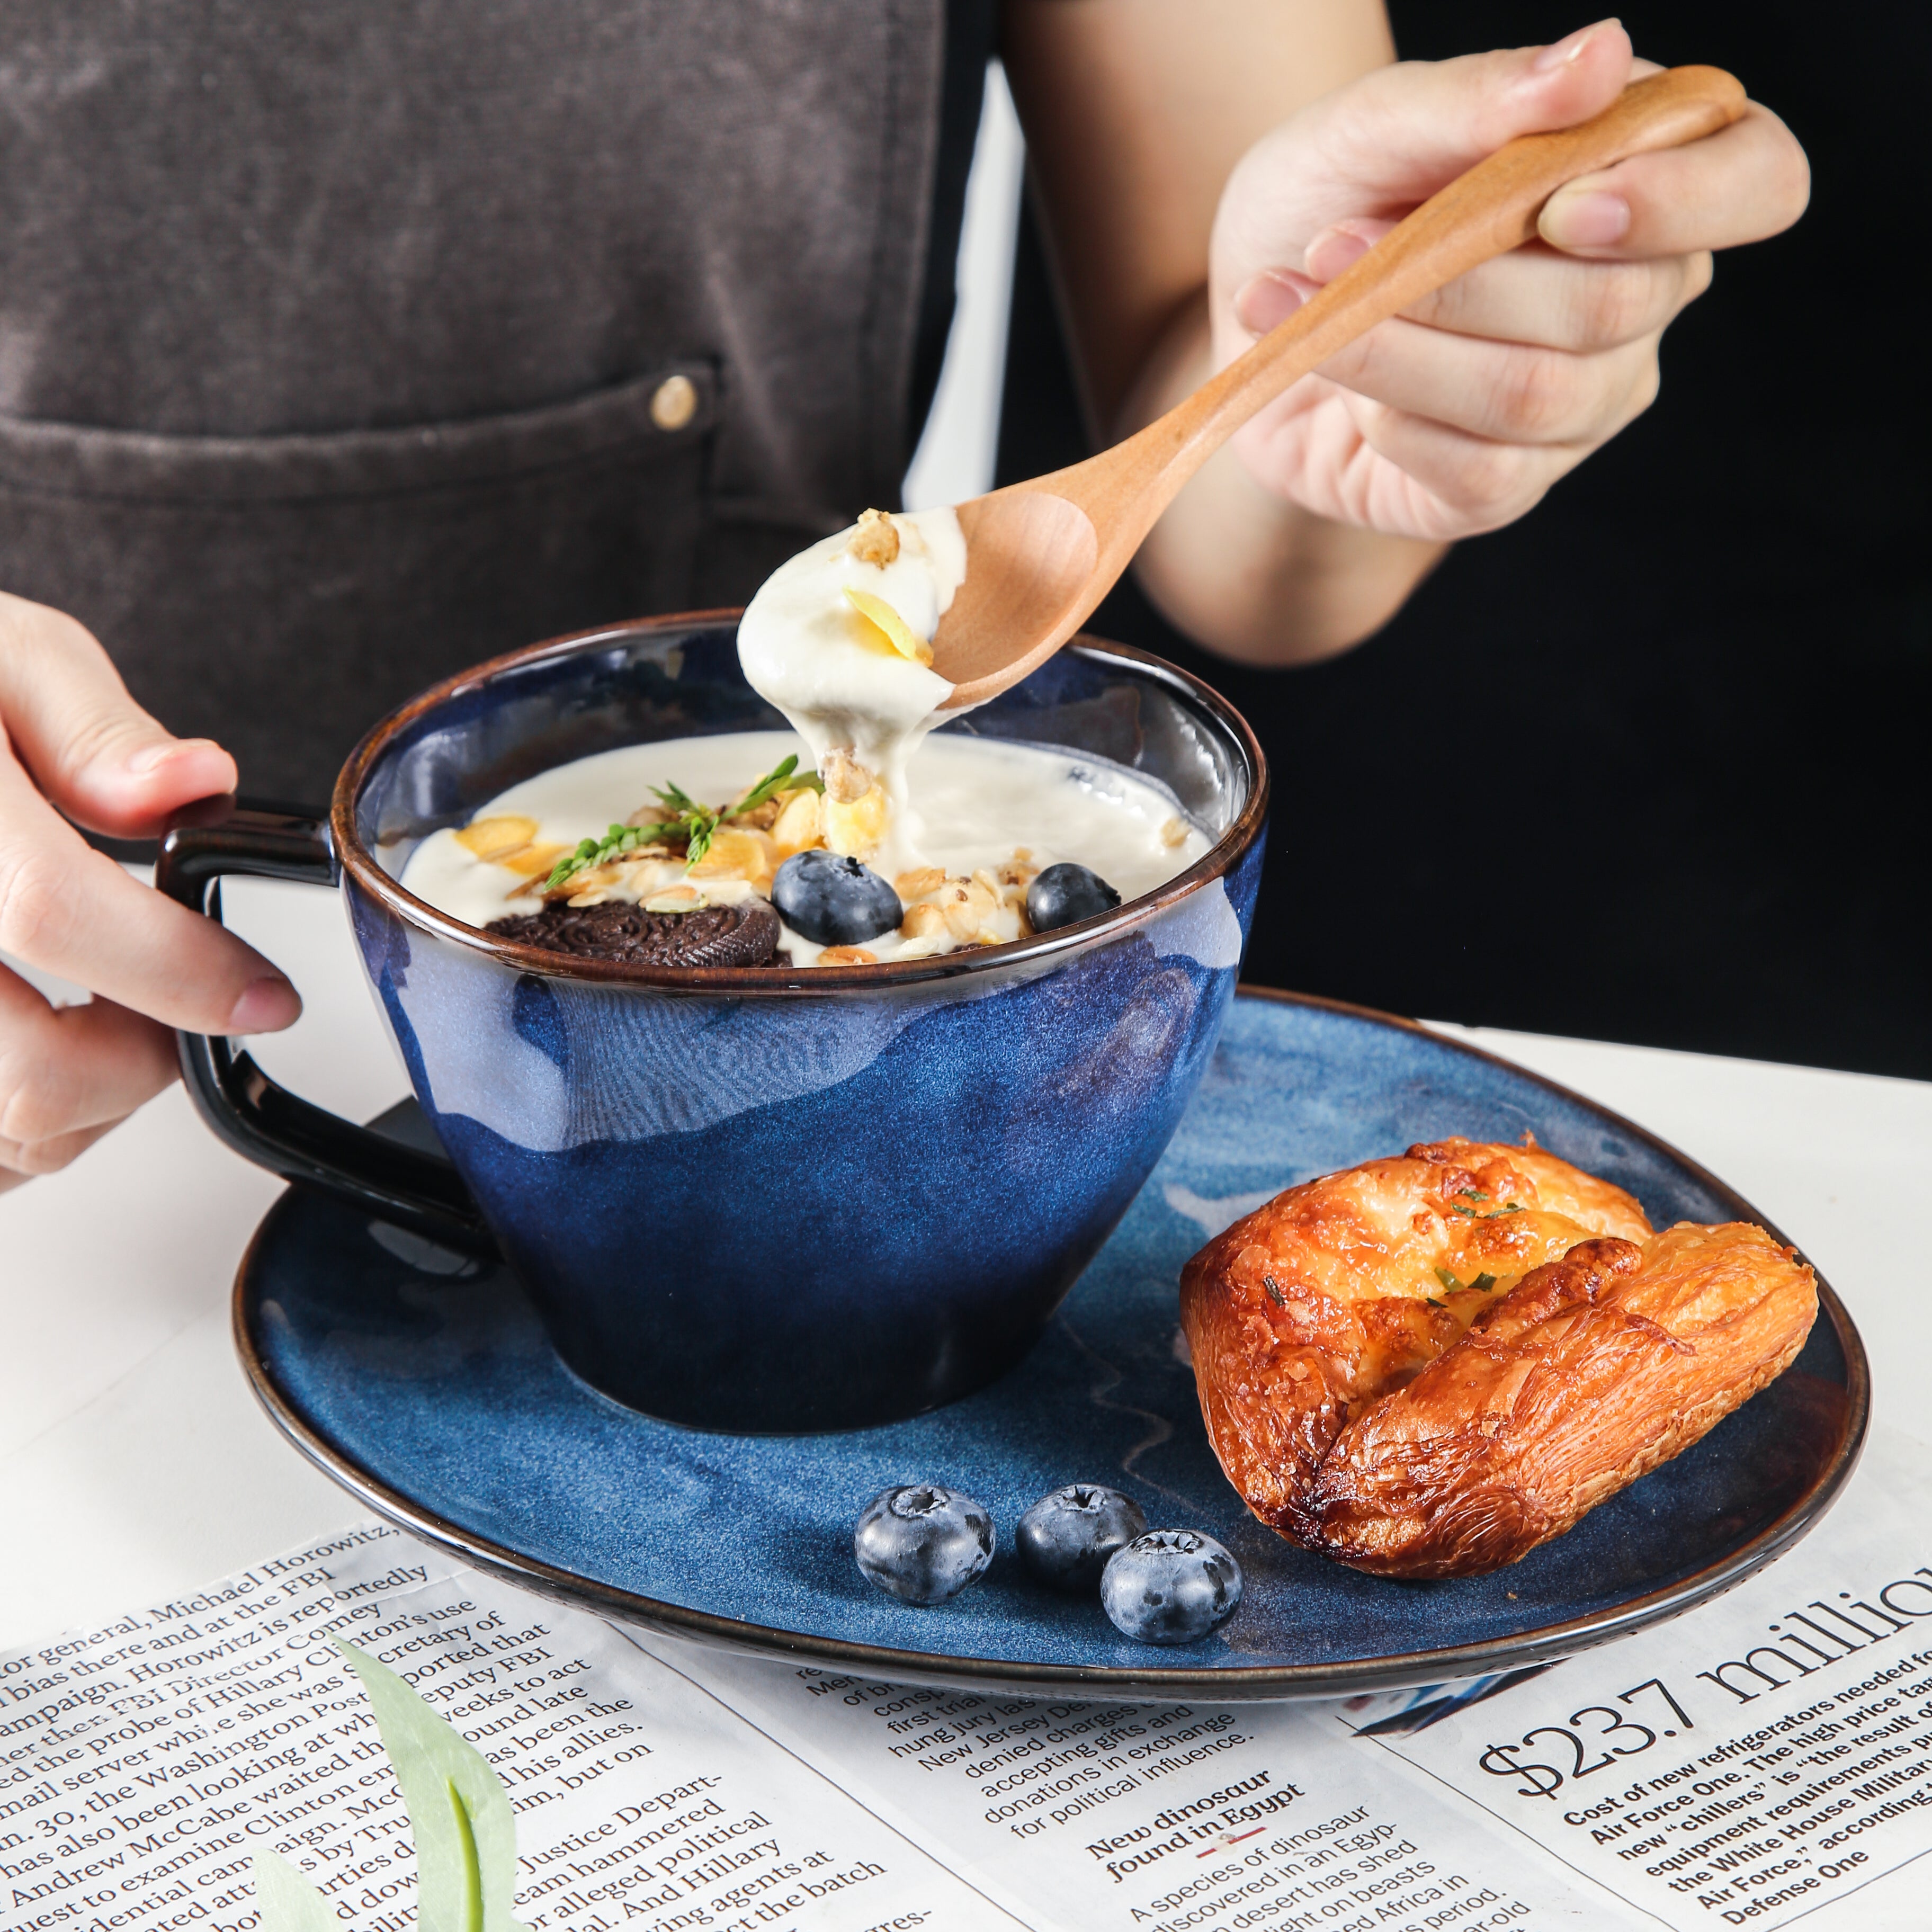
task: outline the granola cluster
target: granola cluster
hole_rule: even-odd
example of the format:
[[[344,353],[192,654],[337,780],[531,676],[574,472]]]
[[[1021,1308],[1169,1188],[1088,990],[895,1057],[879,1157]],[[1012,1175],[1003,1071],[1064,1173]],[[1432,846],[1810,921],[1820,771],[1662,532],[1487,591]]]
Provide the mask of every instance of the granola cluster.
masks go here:
[[[938,867],[924,867],[901,874],[892,881],[906,911],[899,932],[908,940],[932,943],[928,950],[935,952],[953,946],[999,944],[1011,938],[1032,936],[1026,908],[1027,888],[1039,872],[1029,850],[1016,848],[1011,860],[996,869],[978,868],[969,875],[949,874]],[[1001,933],[994,926],[1004,911],[1018,922],[1016,933]]]

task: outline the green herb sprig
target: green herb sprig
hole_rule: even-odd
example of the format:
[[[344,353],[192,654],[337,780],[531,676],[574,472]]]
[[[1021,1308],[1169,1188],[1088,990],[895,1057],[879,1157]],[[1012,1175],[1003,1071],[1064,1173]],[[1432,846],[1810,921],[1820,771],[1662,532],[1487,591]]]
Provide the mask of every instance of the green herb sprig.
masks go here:
[[[676,784],[652,788],[653,795],[670,813],[669,818],[648,825],[628,826],[613,823],[602,838],[584,838],[556,865],[540,890],[548,894],[580,872],[626,855],[646,844],[681,840],[685,842],[686,870],[704,857],[722,822],[754,809],[784,790],[808,786],[822,790],[823,782],[814,772],[794,778],[798,760],[791,754],[734,804],[713,808],[693,800]]]
[[[795,754],[789,756],[725,811],[726,818],[743,816],[769,801],[782,790],[808,788],[824,793],[824,780],[814,770],[794,776],[798,761]]]

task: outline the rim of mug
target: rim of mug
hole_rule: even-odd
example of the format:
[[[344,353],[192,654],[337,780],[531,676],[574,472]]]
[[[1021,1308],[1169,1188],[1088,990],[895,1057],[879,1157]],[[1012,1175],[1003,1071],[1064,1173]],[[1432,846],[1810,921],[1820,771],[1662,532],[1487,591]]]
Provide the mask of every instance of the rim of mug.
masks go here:
[[[452,916],[406,890],[364,844],[356,826],[356,806],[370,772],[395,738],[438,706],[530,665],[661,633],[736,624],[742,609],[728,608],[622,621],[541,641],[488,659],[430,686],[377,722],[356,746],[338,776],[330,806],[330,829],[339,866],[364,892],[407,924],[498,960],[508,968],[548,979],[762,997],[793,998],[850,988],[886,988],[1050,962],[1124,933],[1232,870],[1259,835],[1268,808],[1270,775],[1258,740],[1239,711],[1202,680],[1150,652],[1081,633],[1060,648],[1084,658],[1123,662],[1204,710],[1238,748],[1250,766],[1250,796],[1232,821],[1202,858],[1158,888],[1103,914],[1022,940],[914,959],[826,968],[660,967],[568,955],[497,937]]]

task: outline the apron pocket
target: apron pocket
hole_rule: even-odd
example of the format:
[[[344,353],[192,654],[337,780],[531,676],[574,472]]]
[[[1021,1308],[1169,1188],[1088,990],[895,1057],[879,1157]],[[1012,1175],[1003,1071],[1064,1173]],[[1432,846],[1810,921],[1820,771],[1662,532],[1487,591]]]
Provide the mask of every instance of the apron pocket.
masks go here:
[[[238,758],[244,790],[323,803],[352,743],[377,718],[425,685],[485,658],[552,634],[688,604],[704,528],[707,448],[716,415],[717,378],[710,364],[684,362],[561,405],[451,424],[329,434],[237,439],[166,436],[0,417],[0,587],[70,612],[102,639],[137,698],[174,731],[220,740]]]

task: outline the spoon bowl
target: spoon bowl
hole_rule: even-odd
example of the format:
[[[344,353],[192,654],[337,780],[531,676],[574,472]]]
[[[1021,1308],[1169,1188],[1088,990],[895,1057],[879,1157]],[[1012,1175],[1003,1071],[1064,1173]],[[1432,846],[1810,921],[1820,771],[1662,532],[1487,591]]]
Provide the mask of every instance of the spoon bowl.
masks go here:
[[[1747,99],[1740,82],[1724,70],[1695,65],[1656,73],[1634,82],[1601,114],[1574,128],[1520,137],[1497,150],[1420,205],[1340,276],[1174,408],[1112,449],[1045,477],[1007,487],[957,506],[968,555],[966,578],[932,638],[933,669],[955,687],[945,709],[979,704],[1026,676],[1077,631],[1114,584],[1156,519],[1208,457],[1263,406],[1360,335],[1473,268],[1534,238],[1541,207],[1564,184],[1640,152],[1683,145],[1721,130],[1744,113]]]
[[[957,512],[968,546],[968,570],[934,639],[934,668],[956,687],[947,709],[979,704],[1026,676],[1077,630],[1119,573],[1117,567],[1096,594],[1093,589],[1100,560],[1099,536],[1094,519],[1078,502],[1052,490],[1049,478],[1000,490],[959,506]],[[1016,657],[1013,641],[1030,640],[1028,650]]]

